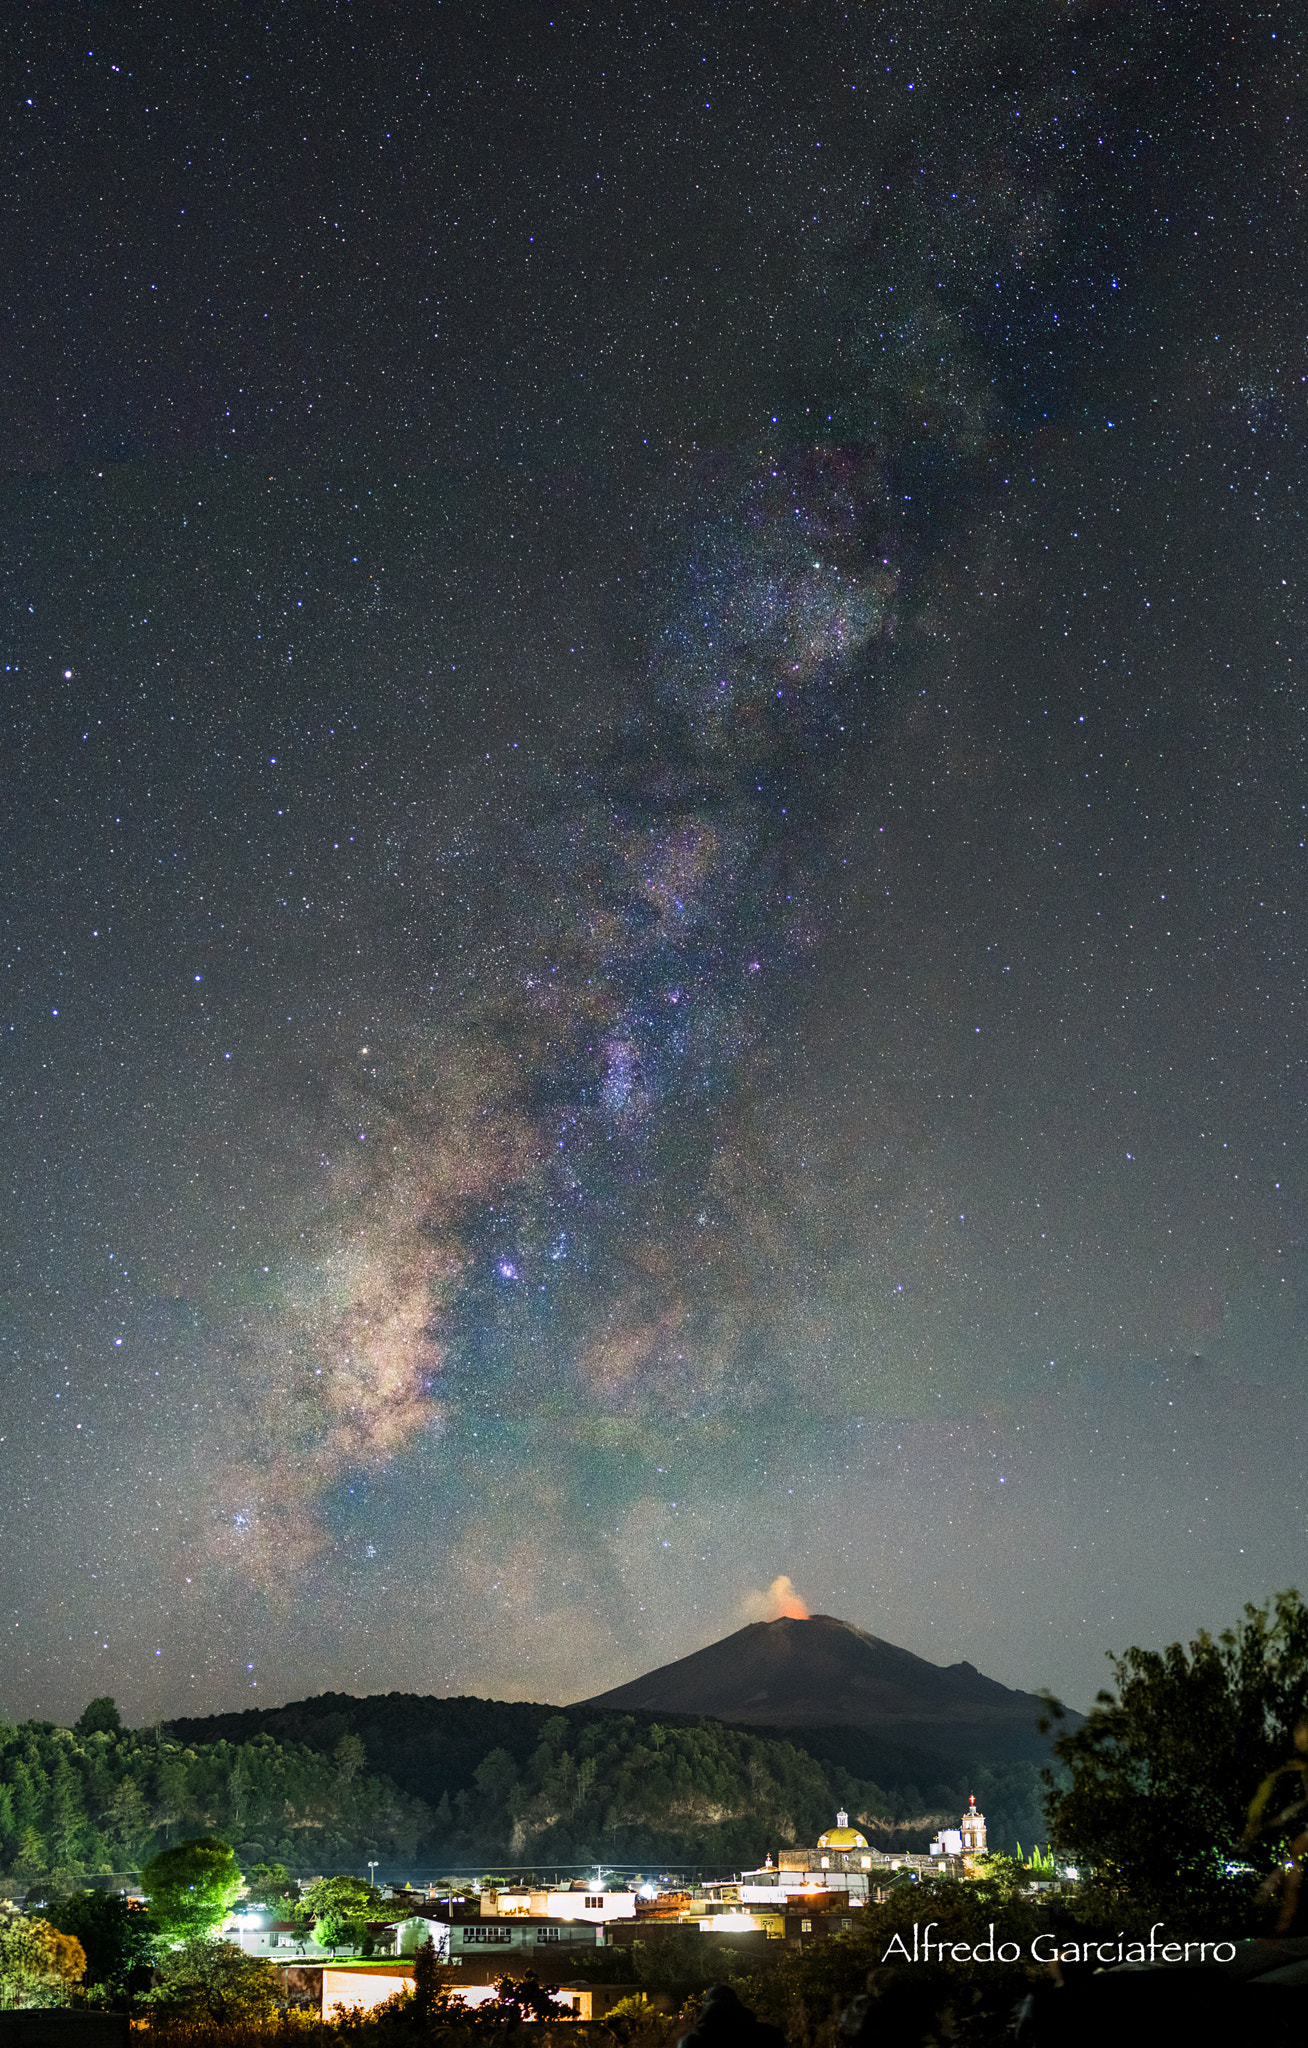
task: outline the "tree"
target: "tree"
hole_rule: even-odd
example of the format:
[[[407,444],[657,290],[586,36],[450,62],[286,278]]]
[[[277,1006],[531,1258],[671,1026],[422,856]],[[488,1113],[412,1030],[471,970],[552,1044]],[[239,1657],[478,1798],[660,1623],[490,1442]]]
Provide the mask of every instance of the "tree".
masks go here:
[[[334,1755],[340,1780],[343,1785],[348,1787],[365,1764],[366,1756],[364,1743],[358,1733],[348,1732],[342,1735],[335,1748]]]
[[[151,2006],[170,2021],[224,2027],[267,2023],[277,2004],[278,1982],[273,1964],[244,1954],[238,1946],[199,1936],[190,1938],[161,1960],[159,1983],[148,1996]]]
[[[133,1867],[137,1858],[148,1844],[153,1831],[144,1796],[134,1776],[128,1773],[115,1786],[103,1808],[103,1819],[111,1844],[124,1859],[123,1868]]]
[[[1020,1860],[997,1851],[990,1851],[975,1861],[975,1876],[970,1880],[985,1903],[996,1908],[1007,1905],[1023,1895],[1029,1878]]]
[[[116,1891],[82,1890],[48,1904],[43,1915],[52,1927],[78,1940],[84,1950],[87,1981],[115,1996],[136,1988],[132,1980],[148,1969],[153,1959],[154,1936],[147,1913]]]
[[[1030,1988],[1030,1945],[1042,1926],[1032,1903],[1017,1897],[1002,1905],[985,1898],[983,1887],[972,1880],[925,1878],[920,1885],[891,1893],[890,1899],[859,1912],[852,1931],[806,1948],[786,1949],[766,1975],[750,1979],[747,1998],[761,2020],[783,2026],[792,2041],[826,2038],[834,2008],[849,2007],[847,2022],[857,2041],[889,2045],[935,2041],[998,2042],[1007,2038],[1013,2003]],[[912,1960],[927,1925],[947,1953]]]
[[[243,1879],[230,1845],[211,1835],[180,1843],[153,1858],[141,1871],[142,1888],[150,1900],[152,1916],[160,1932],[177,1942],[212,1933],[222,1924],[238,1893]]]
[[[350,1930],[358,1924],[349,1920],[342,1914],[329,1910],[316,1918],[313,1924],[314,1941],[321,1947],[329,1949],[334,1957],[338,1948],[348,1943]]]
[[[519,1980],[506,1977],[497,1982],[496,2018],[510,2022],[552,2020],[560,2017],[567,2009],[553,1992],[542,1986],[533,1973]]]
[[[343,1918],[362,1918],[374,1914],[381,1904],[380,1894],[366,1881],[347,1872],[320,1879],[308,1889],[303,1898],[303,1906],[310,1917],[315,1919],[332,1910]]]
[[[1058,1788],[1047,1773],[1046,1813],[1059,1851],[1094,1867],[1098,1889],[1175,1924],[1229,1933],[1237,1924],[1255,1925],[1258,1881],[1276,1865],[1280,1844],[1269,1835],[1245,1841],[1251,1805],[1261,1784],[1293,1749],[1294,1733],[1308,1703],[1308,1608],[1294,1590],[1259,1608],[1246,1605],[1243,1622],[1215,1639],[1206,1634],[1158,1653],[1135,1648],[1112,1660],[1117,1691],[1102,1691],[1083,1727],[1058,1735],[1053,1752],[1070,1774],[1070,1785]]]
[[[84,1875],[85,1867],[81,1854],[88,1828],[80,1778],[65,1755],[57,1763],[52,1782],[52,1822],[49,1839],[53,1883],[61,1890],[66,1890]]]
[[[74,1725],[73,1733],[83,1739],[97,1733],[116,1735],[122,1731],[121,1716],[112,1697],[102,1695],[90,1702]]]
[[[38,1882],[44,1877],[48,1869],[48,1856],[44,1839],[34,1826],[28,1825],[22,1829],[12,1867],[14,1874],[29,1883]]]
[[[298,1897],[297,1889],[284,1865],[279,1862],[257,1864],[247,1874],[247,1896],[250,1904],[272,1909],[288,1905]]]
[[[412,1996],[412,2008],[420,2026],[425,2030],[448,2003],[447,1980],[441,1970],[432,1940],[429,1936],[415,1954]]]
[[[84,1979],[87,1959],[79,1941],[42,1919],[5,1914],[0,1920],[0,1997],[6,2005],[35,2006],[65,2002],[73,1988]]]
[[[630,1951],[634,1977],[638,1983],[656,1990],[678,1990],[710,1983],[718,1971],[720,1961],[716,1945],[704,1938],[695,1927],[685,1926],[658,1930],[657,1938],[634,1942]]]
[[[348,1873],[320,1879],[304,1896],[301,1908],[313,1922],[315,1940],[322,1946],[335,1950],[343,1941],[361,1938],[364,1923],[381,1909],[380,1894],[365,1881]]]
[[[1308,1864],[1308,1712],[1294,1730],[1295,1756],[1283,1759],[1264,1780],[1251,1804],[1244,1839],[1246,1845],[1266,1837],[1278,1844],[1277,1865],[1264,1886],[1267,1896],[1279,1903],[1275,1932],[1282,1935],[1293,1930],[1302,1903],[1308,1908],[1303,1882]]]

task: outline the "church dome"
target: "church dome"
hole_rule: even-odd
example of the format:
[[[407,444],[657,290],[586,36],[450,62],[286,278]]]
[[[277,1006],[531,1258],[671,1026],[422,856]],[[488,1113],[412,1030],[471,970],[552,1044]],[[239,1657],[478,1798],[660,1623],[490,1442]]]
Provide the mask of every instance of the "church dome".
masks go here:
[[[818,1847],[825,1850],[866,1850],[868,1845],[864,1836],[857,1830],[848,1826],[849,1814],[842,1810],[837,1815],[837,1826],[819,1836]]]

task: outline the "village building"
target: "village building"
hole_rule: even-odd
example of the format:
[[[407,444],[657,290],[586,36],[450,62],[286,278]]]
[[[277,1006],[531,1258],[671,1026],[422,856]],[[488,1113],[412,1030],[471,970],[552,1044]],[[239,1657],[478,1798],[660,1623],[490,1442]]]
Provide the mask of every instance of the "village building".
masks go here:
[[[450,1900],[439,1904],[405,1893],[396,1918],[370,1926],[379,1959],[364,1985],[355,1966],[356,1998],[382,1998],[393,1990],[379,1957],[390,1952],[398,1969],[429,1939],[443,1964],[458,1971],[473,2001],[487,1995],[497,1977],[527,1966],[543,1981],[559,1982],[567,1975],[570,1955],[657,1937],[681,1925],[748,1946],[780,1939],[801,1946],[853,1928],[859,1908],[885,1898],[897,1872],[964,1877],[977,1875],[987,1847],[986,1821],[972,1795],[957,1827],[940,1829],[927,1853],[888,1854],[871,1846],[843,1809],[812,1848],[788,1849],[735,1878],[644,1898],[633,1888],[581,1882],[569,1887],[487,1886],[476,1903]],[[272,1947],[275,1930],[259,1930]],[[333,2002],[324,1989],[323,2010]]]
[[[597,1885],[584,1889],[535,1890],[520,1888],[485,1889],[481,1895],[481,1913],[484,1918],[530,1918],[589,1922],[597,1925],[636,1918],[637,1895],[629,1889],[608,1889]]]
[[[884,1866],[887,1859],[871,1848],[861,1831],[849,1825],[849,1814],[842,1810],[836,1815],[836,1826],[822,1833],[815,1847],[780,1850],[775,1868],[770,1855],[763,1867],[742,1874],[731,1902],[752,1909],[785,1907],[790,1901],[839,1894],[844,1902],[865,1904],[876,1885],[873,1873]]]
[[[733,1884],[705,1886],[717,1912],[735,1908],[754,1913],[773,1911],[830,1914],[844,1908],[859,1907],[882,1898],[895,1872],[905,1869],[924,1875],[970,1876],[976,1874],[977,1860],[986,1853],[986,1824],[973,1795],[957,1828],[941,1830],[925,1852],[888,1853],[871,1847],[860,1830],[850,1826],[848,1812],[838,1812],[835,1827],[821,1834],[815,1847],[781,1850],[774,1868],[770,1856],[762,1868],[746,1872]]]
[[[342,2013],[367,2012],[412,1988],[413,1966],[408,1962],[323,1966],[316,2003],[325,2022],[335,2019]],[[572,2017],[580,2021],[601,2020],[613,2005],[631,1996],[631,1984],[568,1983],[565,1971],[544,1970],[535,1973]],[[451,2002],[473,2009],[493,2001],[498,1993],[497,1971],[469,1968],[450,1993]],[[649,2000],[658,2009],[668,2010],[673,2002],[668,1994],[654,1991]]]
[[[494,1920],[483,1918],[477,1921],[452,1924],[445,1930],[449,1939],[441,1955],[453,1967],[467,1960],[486,1960],[513,1957],[517,1962],[530,1956],[536,1964],[565,1950],[580,1951],[602,1945],[602,1926],[592,1921],[544,1917],[517,1916]]]

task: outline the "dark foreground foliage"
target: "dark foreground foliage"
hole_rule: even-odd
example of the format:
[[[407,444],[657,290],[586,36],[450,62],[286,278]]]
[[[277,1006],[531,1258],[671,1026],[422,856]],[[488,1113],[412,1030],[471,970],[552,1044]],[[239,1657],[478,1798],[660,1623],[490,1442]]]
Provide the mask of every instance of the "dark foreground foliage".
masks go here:
[[[1267,1893],[1295,1857],[1294,1839],[1303,1833],[1302,1795],[1284,1789],[1303,1774],[1298,1731],[1308,1715],[1308,1606],[1291,1590],[1263,1607],[1246,1606],[1242,1623],[1214,1638],[1203,1632],[1187,1648],[1177,1643],[1160,1652],[1132,1648],[1113,1662],[1115,1689],[1102,1691],[1084,1726],[1058,1737],[1054,1750],[1069,1776],[1064,1787],[1051,1786],[1048,1809],[1052,1835],[1062,1851],[1094,1867],[1095,1887],[1089,1910],[1162,1916],[1178,1934],[1257,1932],[1267,1924]],[[1297,1884],[1280,1886],[1283,1931],[1289,1931],[1301,1909]]]

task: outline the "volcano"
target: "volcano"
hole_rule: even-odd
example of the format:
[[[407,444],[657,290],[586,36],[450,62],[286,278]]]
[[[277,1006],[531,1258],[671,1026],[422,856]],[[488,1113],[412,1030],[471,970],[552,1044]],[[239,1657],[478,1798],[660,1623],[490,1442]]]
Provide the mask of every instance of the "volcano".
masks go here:
[[[1037,1725],[1046,1708],[1041,1696],[1002,1686],[965,1661],[942,1667],[834,1617],[818,1614],[806,1619],[785,1618],[750,1624],[720,1641],[579,1704],[590,1708],[709,1717],[741,1727],[799,1731],[842,1728],[868,1730],[888,1746],[952,1759],[1003,1761],[1046,1758],[1050,1744]],[[1082,1717],[1069,1712],[1062,1726],[1078,1726]]]

